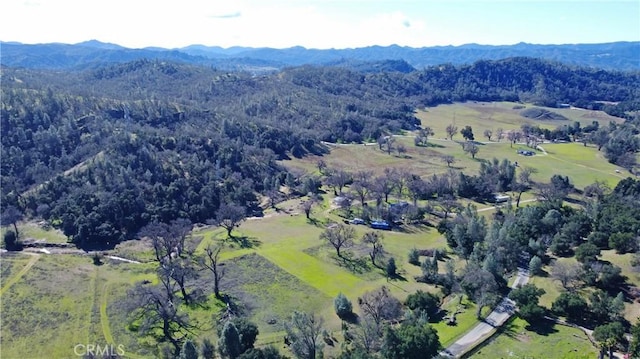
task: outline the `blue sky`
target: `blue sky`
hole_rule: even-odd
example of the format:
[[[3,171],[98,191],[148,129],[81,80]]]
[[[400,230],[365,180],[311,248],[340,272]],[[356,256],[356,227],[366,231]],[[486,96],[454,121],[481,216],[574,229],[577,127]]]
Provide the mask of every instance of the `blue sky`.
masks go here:
[[[593,43],[620,41],[640,41],[640,0],[602,1],[446,0],[211,0],[3,0],[0,6],[0,40],[33,43],[57,42],[74,43],[94,39],[134,48],[153,46],[172,48],[196,44],[227,47],[240,46],[285,48],[298,45],[310,48],[343,48],[395,44],[414,47],[444,45],[460,45],[470,43],[505,45],[521,42],[544,44]]]

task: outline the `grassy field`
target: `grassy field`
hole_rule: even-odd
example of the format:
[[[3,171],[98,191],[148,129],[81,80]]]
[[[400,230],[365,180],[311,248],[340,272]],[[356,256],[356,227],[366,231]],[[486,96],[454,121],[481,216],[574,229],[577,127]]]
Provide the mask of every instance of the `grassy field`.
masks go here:
[[[121,306],[131,285],[140,280],[154,278],[153,266],[137,265],[107,260],[100,266],[94,265],[90,256],[73,254],[55,255],[17,253],[13,254],[3,254],[0,262],[2,267],[2,324],[0,356],[8,358],[37,358],[41,357],[66,358],[75,356],[74,347],[79,344],[95,344],[99,345],[123,344],[128,358],[139,358],[135,353],[146,352],[134,336],[126,330],[126,313]]]
[[[406,154],[400,155],[379,150],[377,144],[361,145],[328,145],[330,153],[324,156],[313,156],[281,162],[285,166],[310,173],[317,173],[316,163],[321,159],[331,168],[347,168],[352,172],[363,170],[371,170],[380,175],[384,168],[410,169],[412,173],[422,176],[444,173],[452,169],[472,173],[477,173],[483,160],[506,159],[518,163],[520,168],[530,167],[535,170],[532,180],[547,183],[553,174],[569,176],[576,187],[582,188],[597,181],[603,181],[614,187],[619,181],[627,176],[626,170],[607,162],[595,146],[576,143],[552,143],[542,145],[543,151],[537,151],[535,156],[528,157],[517,154],[517,150],[526,146],[518,144],[512,145],[504,138],[500,143],[493,137],[491,142],[481,136],[485,129],[519,129],[523,123],[538,124],[542,127],[554,128],[560,125],[559,121],[540,121],[530,120],[520,116],[518,110],[513,110],[514,103],[463,103],[465,104],[444,105],[417,112],[417,116],[421,121],[423,126],[431,126],[436,134],[429,140],[429,147],[416,147],[413,142],[414,134],[408,133],[402,136],[396,136],[396,142],[405,146],[407,150]],[[463,140],[461,135],[454,136],[453,141],[446,139],[445,127],[451,123],[444,119],[453,118],[454,114],[458,128],[468,125],[472,126],[477,141],[481,141],[479,152],[474,159],[464,152],[459,141]],[[586,125],[595,120],[603,125],[611,121],[620,122],[621,120],[600,112],[564,109],[552,109]],[[450,168],[441,160],[444,155],[453,155],[456,161]]]
[[[538,359],[555,358],[579,359],[596,358],[598,352],[581,330],[552,323],[548,323],[535,331],[529,330],[525,321],[518,318],[514,318],[506,323],[499,332],[482,346],[466,357],[475,358],[499,359],[504,358]]]
[[[552,129],[564,125],[570,125],[575,121],[580,122],[583,127],[597,121],[602,125],[606,125],[611,121],[619,123],[624,120],[609,115],[601,111],[593,111],[577,109],[567,109],[545,108],[550,111],[560,114],[568,118],[568,121],[549,120],[543,121],[525,118],[519,113],[526,108],[519,109],[514,106],[523,106],[527,108],[538,107],[533,105],[508,102],[471,102],[437,106],[419,110],[416,115],[421,121],[424,126],[429,126],[434,130],[436,138],[446,138],[445,127],[450,124],[454,124],[460,129],[468,125],[472,127],[477,141],[484,141],[483,133],[486,128],[494,131],[501,127],[504,131],[519,129],[522,124],[538,125],[542,128]],[[461,139],[459,134],[453,137]]]
[[[19,222],[17,225],[20,237],[21,240],[30,239],[40,240],[45,241],[49,243],[64,243],[68,242],[67,237],[60,230],[51,228],[46,229],[37,223],[29,222]],[[4,227],[0,230],[0,236],[4,236],[5,231],[8,229],[14,230],[12,226]]]
[[[629,282],[636,286],[640,286],[640,273],[636,270],[634,270],[631,264],[634,254],[629,253],[622,255],[616,254],[614,250],[607,250],[602,252],[600,259],[604,261],[608,261],[622,269],[622,275],[627,277]],[[634,324],[640,317],[640,303],[636,301],[637,302],[625,302],[625,318]]]
[[[59,257],[40,256],[39,260],[13,285],[2,295],[2,315],[3,319],[2,336],[2,357],[41,357],[48,355],[55,357],[72,356],[74,344],[98,341],[103,342],[100,327],[94,326],[95,320],[90,316],[95,294],[95,271],[89,259],[66,255],[63,262]]]
[[[333,248],[317,239],[324,228],[307,221],[304,215],[295,211],[297,200],[280,204],[283,209],[279,214],[267,213],[265,218],[245,221],[234,234],[248,238],[253,244],[253,248],[242,248],[229,244],[221,256],[232,263],[245,260],[247,256],[259,256],[260,262],[267,261],[273,266],[306,287],[301,293],[315,293],[312,298],[322,298],[321,303],[309,304],[307,308],[316,308],[324,316],[328,331],[340,331],[340,320],[333,312],[333,298],[341,292],[354,302],[365,292],[385,285],[389,287],[394,295],[402,299],[418,288],[430,287],[416,282],[412,276],[419,274],[419,268],[406,263],[407,254],[410,248],[444,247],[444,241],[435,229],[429,228],[411,233],[385,232],[383,241],[387,256],[396,258],[400,273],[404,273],[406,281],[400,280],[388,281],[381,270],[370,265],[363,267],[355,263],[350,268],[349,261],[337,258]],[[204,237],[199,250],[212,242],[229,243],[223,239],[227,235],[218,229],[206,229],[196,234]],[[363,226],[356,226],[357,242],[353,250],[355,256],[367,256],[355,252],[362,246],[358,242],[368,228]],[[270,331],[264,321],[265,315],[258,312],[253,317],[258,325]],[[311,218],[327,215],[325,208],[317,207]],[[244,287],[244,295],[255,295],[262,287],[257,284],[253,291]],[[299,300],[293,301],[282,300],[283,307],[290,308],[295,307]],[[338,221],[335,215],[328,214],[329,219]],[[279,276],[273,273],[274,278]]]

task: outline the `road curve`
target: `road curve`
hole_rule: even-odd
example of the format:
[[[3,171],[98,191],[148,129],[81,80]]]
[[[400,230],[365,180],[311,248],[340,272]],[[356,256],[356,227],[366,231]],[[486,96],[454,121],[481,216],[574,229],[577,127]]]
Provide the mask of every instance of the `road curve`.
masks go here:
[[[515,312],[515,303],[507,297],[504,297],[499,304],[489,315],[486,319],[468,332],[440,353],[442,356],[458,358],[480,344],[489,337],[491,333],[507,321]],[[523,268],[518,268],[517,276],[511,287],[512,289],[527,283],[529,279],[529,273],[527,269]]]

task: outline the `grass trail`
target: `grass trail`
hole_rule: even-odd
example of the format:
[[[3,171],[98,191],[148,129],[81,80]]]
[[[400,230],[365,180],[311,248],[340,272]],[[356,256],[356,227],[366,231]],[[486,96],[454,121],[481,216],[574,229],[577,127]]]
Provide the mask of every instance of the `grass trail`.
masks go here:
[[[28,253],[24,253],[32,256],[28,263],[14,276],[12,277],[4,284],[0,290],[0,296],[14,284],[20,280],[33,266],[37,262],[40,257],[39,254],[32,253]]]
[[[104,338],[107,344],[114,344],[115,342],[112,334],[110,329],[109,318],[107,312],[108,295],[108,291],[110,283],[108,282],[103,285],[101,293],[100,310],[100,321]]]

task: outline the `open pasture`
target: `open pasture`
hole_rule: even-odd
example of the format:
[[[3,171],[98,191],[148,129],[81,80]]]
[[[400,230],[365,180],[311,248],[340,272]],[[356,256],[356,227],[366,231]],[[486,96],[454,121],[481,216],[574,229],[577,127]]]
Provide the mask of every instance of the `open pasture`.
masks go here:
[[[510,320],[498,331],[499,335],[495,335],[485,343],[466,357],[494,359],[505,358],[553,358],[584,359],[597,357],[598,351],[591,343],[584,332],[578,329],[546,322],[537,328],[528,328],[528,324],[520,318]]]
[[[595,120],[601,125],[605,125],[612,121],[618,123],[624,122],[621,118],[611,116],[601,111],[595,111],[573,108],[551,108],[511,102],[479,102],[471,101],[464,103],[458,103],[420,109],[416,113],[417,118],[421,120],[422,126],[429,126],[434,130],[436,138],[443,138],[447,137],[445,129],[449,124],[454,124],[459,130],[468,125],[473,128],[476,140],[485,142],[486,138],[483,135],[484,130],[489,129],[495,132],[499,127],[506,131],[519,129],[524,124],[537,125],[551,130],[559,126],[570,125],[575,121],[580,122],[582,127],[589,125]],[[520,115],[523,110],[534,107],[544,109],[564,116],[569,120],[539,120],[527,118]],[[458,133],[454,139],[463,137]]]

